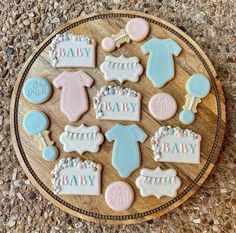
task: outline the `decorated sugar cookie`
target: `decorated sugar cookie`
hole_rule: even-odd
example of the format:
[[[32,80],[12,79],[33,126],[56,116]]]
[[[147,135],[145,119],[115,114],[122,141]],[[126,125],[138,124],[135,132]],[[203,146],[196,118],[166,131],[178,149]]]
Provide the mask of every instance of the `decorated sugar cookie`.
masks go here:
[[[175,68],[174,64],[173,55],[178,56],[182,50],[182,49],[174,40],[170,39],[166,39],[152,38],[144,44],[143,44],[141,48],[144,54],[149,54],[149,58],[148,59],[146,73],[147,77],[151,80],[154,86],[160,88],[164,86],[167,82],[174,78],[175,72]]]
[[[138,168],[139,168],[141,159],[140,154],[138,142],[142,142],[142,143],[146,140],[147,136],[145,132],[140,128],[136,125],[128,125],[126,126],[121,124],[117,124],[107,131],[105,135],[107,139],[109,142],[114,141],[114,144],[112,154],[112,164],[114,168],[118,171],[120,176],[126,178],[130,176],[132,172]]]
[[[104,75],[105,80],[110,81],[117,80],[121,83],[122,83],[127,80],[132,82],[136,82],[139,80],[139,76],[141,75],[143,71],[143,66],[139,63],[139,59],[136,57],[130,57],[128,58],[122,55],[120,57],[110,56],[106,56],[105,61],[101,64],[100,68]]]
[[[140,174],[136,180],[135,182],[137,187],[141,190],[140,191],[141,196],[145,197],[150,196],[155,196],[159,199],[163,196],[176,197],[177,193],[177,190],[180,188],[181,184],[181,179],[177,176],[177,172],[173,169],[169,169],[163,170],[159,167],[155,168],[157,169],[149,169],[145,168],[141,169]]]
[[[185,96],[186,100],[185,106],[181,107],[184,109],[180,112],[179,119],[183,124],[188,125],[194,122],[195,118],[195,113],[197,113],[197,106],[201,101],[201,99],[205,97],[209,94],[210,90],[210,83],[209,79],[205,76],[201,74],[193,74],[187,81],[186,85],[186,89],[188,94]]]
[[[163,92],[156,94],[150,99],[148,107],[151,114],[155,119],[160,120],[167,120],[173,117],[175,114],[177,110],[177,105],[176,101],[170,94]]]
[[[51,85],[49,81],[46,78],[38,76],[33,76],[28,79],[25,82],[23,86],[23,94],[26,100],[34,104],[40,104],[45,102],[50,98],[52,91]]]
[[[126,24],[125,29],[121,29],[121,31],[115,35],[111,35],[111,37],[105,37],[102,41],[102,47],[104,51],[109,52],[110,52],[118,48],[124,43],[130,43],[131,40],[138,42],[143,40],[147,37],[149,33],[150,27],[149,23],[145,20],[141,18],[134,18],[136,19],[132,19]]]
[[[120,120],[135,121],[139,121],[140,119],[141,98],[141,94],[129,88],[125,88],[118,86],[104,86],[98,91],[96,96],[93,99],[94,103],[94,107],[97,119],[104,120]]]
[[[132,187],[127,183],[123,181],[117,181],[112,183],[107,187],[107,188],[105,192],[105,200],[107,204],[112,210],[120,212],[121,211],[123,211],[129,209],[133,203],[134,199],[134,192]]]
[[[47,161],[51,161],[56,159],[58,155],[58,151],[56,147],[52,145],[55,143],[49,139],[49,131],[47,131],[48,125],[49,127],[49,121],[47,115],[43,112],[34,110],[29,112],[24,116],[23,123],[23,127],[26,132],[30,135],[36,136],[39,142],[40,149],[42,150],[42,157]]]
[[[57,34],[53,40],[52,41],[51,46],[50,57],[52,64],[53,67],[90,67],[94,68],[95,66],[96,53],[95,49],[96,45],[95,41],[87,36],[83,35],[78,35],[71,33],[65,33],[63,34]]]
[[[60,103],[60,108],[61,110],[67,117],[71,122],[77,121],[84,113],[88,111],[88,107],[89,103],[86,90],[86,87],[91,87],[93,83],[93,79],[83,71],[77,71],[73,72],[65,71],[58,76],[54,79],[53,83],[56,88],[62,88],[62,91]]]
[[[100,133],[100,131],[99,127],[95,125],[90,127],[86,127],[83,123],[78,127],[77,127],[70,125],[66,125],[64,131],[60,136],[60,141],[63,145],[63,149],[65,152],[69,152],[76,151],[82,154],[87,151],[92,152],[97,152],[104,139],[104,137],[102,133]]]
[[[52,171],[51,174],[53,175],[52,182],[54,193],[60,195],[97,195],[101,194],[101,172],[102,168],[101,164],[97,164],[92,161],[88,160],[82,161],[78,158],[72,159],[74,158],[62,158]]]
[[[200,164],[200,150],[201,136],[195,133],[191,130],[187,129],[184,130],[178,127],[173,128],[170,126],[161,126],[151,139],[151,143],[154,154],[154,161],[164,162],[185,163],[196,164]]]

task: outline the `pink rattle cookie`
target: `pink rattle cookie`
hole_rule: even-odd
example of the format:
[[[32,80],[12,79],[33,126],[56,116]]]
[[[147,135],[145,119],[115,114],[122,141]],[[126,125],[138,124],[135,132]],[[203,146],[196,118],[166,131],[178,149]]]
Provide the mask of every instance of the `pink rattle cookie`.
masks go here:
[[[121,31],[115,35],[111,35],[111,37],[105,37],[102,41],[102,49],[107,52],[110,52],[121,46],[121,44],[125,43],[130,43],[131,40],[138,42],[143,40],[147,37],[149,33],[150,27],[149,23],[145,20],[141,18],[134,18],[136,19],[132,19],[126,24],[125,29],[121,29]]]
[[[132,204],[134,200],[134,192],[131,186],[127,183],[123,181],[118,181],[114,182],[108,186],[105,192],[105,199],[107,204],[112,210],[117,211],[123,211],[129,209]]]
[[[162,92],[155,95],[150,99],[148,107],[151,114],[155,119],[160,120],[167,120],[173,117],[175,114],[177,110],[177,105],[176,101],[171,95],[167,93]]]

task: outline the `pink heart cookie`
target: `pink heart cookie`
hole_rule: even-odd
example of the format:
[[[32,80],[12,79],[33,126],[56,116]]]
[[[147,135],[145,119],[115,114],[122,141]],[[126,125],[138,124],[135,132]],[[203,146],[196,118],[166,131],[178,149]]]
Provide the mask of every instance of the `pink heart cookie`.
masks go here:
[[[107,188],[105,192],[105,199],[107,204],[112,210],[117,211],[123,211],[129,209],[132,204],[133,204],[134,198],[134,192],[132,187],[127,183],[123,181],[117,181],[112,183],[107,187]]]
[[[177,110],[177,105],[176,101],[171,95],[167,93],[162,92],[155,95],[150,99],[148,107],[151,114],[155,119],[160,120],[167,120],[173,117],[175,114]]]

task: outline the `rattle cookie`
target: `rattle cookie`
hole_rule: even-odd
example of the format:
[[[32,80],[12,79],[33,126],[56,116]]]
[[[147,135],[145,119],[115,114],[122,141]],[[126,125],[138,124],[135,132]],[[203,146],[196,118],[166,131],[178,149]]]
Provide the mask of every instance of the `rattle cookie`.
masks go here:
[[[188,125],[194,122],[195,118],[195,113],[197,113],[197,106],[201,101],[201,99],[205,97],[209,94],[210,90],[210,84],[209,79],[205,76],[201,74],[193,74],[187,81],[186,86],[186,90],[188,94],[185,97],[186,101],[184,106],[182,108],[184,109],[180,112],[179,117],[179,119],[183,124]]]
[[[121,29],[120,32],[114,35],[111,35],[111,37],[105,37],[102,41],[102,49],[107,52],[110,52],[118,48],[124,43],[130,43],[131,40],[137,42],[144,40],[148,35],[149,33],[150,27],[149,23],[145,20],[141,18],[134,18],[136,19],[132,19],[126,24],[125,29]]]
[[[153,38],[151,39],[141,46],[141,50],[142,50],[144,54],[149,54],[149,56],[147,64],[146,75],[152,82],[154,86],[159,88],[163,87],[166,83],[174,78],[175,72],[175,68],[174,64],[173,55],[177,56],[181,53],[182,49],[174,40],[170,39],[165,39]]]
[[[117,181],[112,183],[107,187],[107,188],[105,192],[105,200],[107,204],[112,210],[120,212],[126,210],[130,208],[134,201],[134,192],[132,187],[127,183],[123,181]]]
[[[91,87],[93,83],[93,80],[89,75],[82,71],[78,71],[72,72],[68,71],[64,71],[58,76],[54,79],[53,83],[56,88],[62,88],[62,90],[60,102],[60,106],[61,112],[63,112],[71,122],[73,122],[77,120],[87,111],[88,111],[88,107],[89,103],[86,90],[86,87]]]
[[[150,196],[154,196],[158,198],[159,199],[163,196],[176,197],[177,193],[177,191],[180,187],[181,185],[181,179],[177,176],[177,172],[173,169],[169,169],[163,170],[159,167],[156,167],[158,168],[152,170],[152,169],[145,168],[141,169],[140,174],[136,180],[135,182],[136,186],[140,189],[140,192],[141,196],[145,197]]]
[[[101,194],[101,177],[102,165],[89,160],[82,161],[80,158],[68,158],[62,158],[55,166],[51,173],[53,177],[51,181],[52,181],[53,189],[54,193],[58,195],[97,195]]]
[[[50,140],[49,135],[49,131],[47,131],[47,129],[49,125],[49,121],[47,115],[43,112],[34,110],[29,112],[24,116],[23,123],[23,127],[26,132],[30,135],[36,136],[39,142],[40,148],[42,151],[42,157],[47,161],[51,161],[56,159],[58,154],[58,150],[54,145],[53,147],[54,142]]]
[[[33,76],[26,80],[23,86],[23,95],[27,101],[28,101],[33,104],[40,104],[45,102],[50,98],[52,91],[51,85],[49,81],[46,78],[38,76]]]
[[[139,168],[141,159],[140,158],[140,153],[138,141],[143,143],[147,138],[147,134],[140,128],[136,124],[131,125],[127,125],[117,124],[107,131],[105,135],[109,142],[114,141],[114,144],[112,154],[112,164],[114,168],[118,171],[121,177],[126,178],[130,176],[133,171]]]

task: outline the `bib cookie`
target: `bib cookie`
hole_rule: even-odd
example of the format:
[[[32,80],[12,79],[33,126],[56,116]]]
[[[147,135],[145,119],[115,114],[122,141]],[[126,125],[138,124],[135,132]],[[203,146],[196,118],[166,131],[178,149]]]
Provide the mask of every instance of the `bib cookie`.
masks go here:
[[[103,143],[104,137],[101,132],[100,134],[100,129],[99,127],[95,125],[90,127],[86,127],[83,123],[78,127],[77,127],[70,125],[66,125],[64,131],[60,136],[60,141],[63,145],[63,150],[66,152],[71,152],[76,151],[81,154],[82,154],[87,151],[95,153],[99,150],[99,146]]]
[[[144,54],[149,54],[149,56],[147,64],[146,73],[147,77],[151,80],[154,86],[160,88],[164,86],[167,82],[174,78],[175,72],[175,68],[174,64],[173,55],[177,56],[181,53],[182,49],[174,40],[170,39],[165,39],[153,38],[151,39],[141,46],[141,48]]]
[[[104,120],[120,120],[135,121],[139,121],[140,119],[141,98],[141,94],[129,88],[125,88],[118,86],[104,86],[98,91],[96,96],[93,99],[94,103],[94,107],[97,119]]]
[[[177,174],[176,170],[172,169],[169,169],[163,170],[159,167],[158,166],[155,170],[145,168],[141,169],[140,174],[140,176],[136,179],[135,183],[136,185],[140,190],[140,192],[141,196],[145,197],[150,196],[155,196],[159,199],[163,196],[176,197],[177,193],[177,191],[180,187],[181,185],[181,181]]]
[[[55,143],[49,139],[49,131],[47,131],[47,129],[49,125],[49,120],[47,116],[44,112],[34,110],[29,112],[24,116],[23,123],[23,127],[26,132],[30,135],[31,135],[35,136],[39,143],[39,147],[42,151],[42,157],[47,161],[52,161],[56,159],[58,155],[58,151],[56,147],[52,145]]]
[[[78,35],[71,33],[65,33],[63,34],[57,34],[53,40],[52,41],[51,46],[50,57],[52,64],[53,67],[89,67],[94,68],[95,66],[95,57],[96,59],[95,50],[96,44],[94,40],[93,40],[87,36],[83,35]]]
[[[33,104],[40,104],[45,102],[50,98],[52,91],[51,85],[49,81],[46,78],[38,76],[33,76],[26,80],[23,86],[23,94],[26,100]]]
[[[64,71],[58,76],[54,79],[53,83],[56,88],[62,88],[62,92],[60,102],[60,108],[61,110],[67,117],[71,122],[77,121],[84,113],[88,111],[88,107],[89,103],[86,90],[86,87],[91,87],[93,83],[93,79],[83,71],[78,71],[74,72]]]
[[[118,124],[114,126],[108,131],[107,131],[105,135],[108,141],[110,142],[114,140],[114,144],[112,154],[112,164],[114,168],[118,171],[120,176],[126,178],[130,176],[132,172],[138,168],[139,168],[140,164],[140,152],[138,142],[142,142],[142,143],[146,140],[147,136],[145,132],[140,128],[136,125],[127,125],[127,126],[120,124]]]
[[[105,200],[107,204],[112,210],[120,212],[121,211],[123,211],[129,209],[133,203],[134,199],[134,192],[132,187],[127,183],[123,181],[117,181],[112,183],[107,187],[107,188],[105,192]]]
[[[78,158],[75,159],[71,158],[62,158],[55,166],[51,173],[53,175],[52,182],[54,193],[60,195],[99,195],[101,192],[101,172],[102,168],[101,164],[97,164],[89,160],[82,161]]]
[[[195,133],[191,130],[187,129],[184,130],[178,127],[173,128],[170,126],[163,126],[159,128],[159,129],[151,139],[151,143],[154,154],[154,160],[160,162],[170,162],[181,163],[200,164],[200,150],[201,136]]]
[[[100,68],[104,75],[105,80],[110,81],[116,80],[122,83],[127,80],[128,81],[135,82],[139,81],[139,77],[143,72],[143,68],[139,61],[138,57],[130,57],[128,58],[123,55],[119,56],[121,57],[110,56],[106,56],[105,61],[101,64]]]

